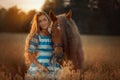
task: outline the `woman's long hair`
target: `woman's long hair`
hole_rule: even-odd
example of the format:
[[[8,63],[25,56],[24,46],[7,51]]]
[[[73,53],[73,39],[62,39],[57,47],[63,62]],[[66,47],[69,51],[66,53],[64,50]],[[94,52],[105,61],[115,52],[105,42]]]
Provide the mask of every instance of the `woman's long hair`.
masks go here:
[[[39,28],[37,22],[39,21],[37,21],[39,16],[44,15],[46,16],[49,22],[51,22],[51,20],[49,16],[43,11],[36,13],[33,18],[30,32],[27,37],[26,39],[25,46],[25,54],[24,52],[26,66],[29,66],[32,62],[31,58],[30,57],[31,55],[29,51],[28,51],[30,44],[29,45],[31,38],[32,40],[32,38],[36,33],[40,33],[40,26]],[[34,57],[35,57],[35,55],[31,56]]]

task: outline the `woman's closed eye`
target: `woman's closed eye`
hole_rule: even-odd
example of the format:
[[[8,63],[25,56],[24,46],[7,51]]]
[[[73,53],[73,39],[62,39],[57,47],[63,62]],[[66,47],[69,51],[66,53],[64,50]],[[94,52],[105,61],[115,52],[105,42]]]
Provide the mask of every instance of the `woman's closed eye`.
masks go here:
[[[39,23],[41,23],[41,20],[36,21]]]
[[[47,19],[43,19],[43,21],[47,21]]]

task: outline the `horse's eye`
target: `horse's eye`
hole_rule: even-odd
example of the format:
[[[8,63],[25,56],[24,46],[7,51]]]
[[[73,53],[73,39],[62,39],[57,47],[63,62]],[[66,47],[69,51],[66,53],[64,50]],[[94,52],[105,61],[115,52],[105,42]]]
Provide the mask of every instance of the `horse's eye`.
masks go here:
[[[60,24],[57,24],[57,27],[60,27]]]

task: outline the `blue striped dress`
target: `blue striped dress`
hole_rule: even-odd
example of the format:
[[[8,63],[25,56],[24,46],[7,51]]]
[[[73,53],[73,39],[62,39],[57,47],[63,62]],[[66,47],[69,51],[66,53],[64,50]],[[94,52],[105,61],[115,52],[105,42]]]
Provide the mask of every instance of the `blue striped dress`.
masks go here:
[[[58,71],[60,69],[60,65],[57,63],[53,63],[53,61],[50,62],[50,59],[52,55],[53,50],[54,50],[52,46],[51,36],[45,36],[39,35],[36,33],[30,41],[29,53],[30,51],[32,54],[36,51],[38,51],[38,54],[36,58],[38,62],[49,69],[51,75],[53,75],[53,72]],[[29,68],[27,72],[27,73],[32,75],[35,76],[34,73],[36,72],[40,72],[41,69],[38,69],[36,65],[32,63]]]

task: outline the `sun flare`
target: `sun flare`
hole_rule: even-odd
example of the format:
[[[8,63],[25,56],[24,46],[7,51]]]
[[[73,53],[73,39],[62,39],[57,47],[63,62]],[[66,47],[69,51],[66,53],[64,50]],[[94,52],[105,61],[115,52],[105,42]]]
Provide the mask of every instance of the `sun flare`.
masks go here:
[[[32,9],[34,9],[38,11],[39,9],[40,11],[42,7],[45,1],[46,0],[24,0],[22,5],[21,3],[20,6],[24,11],[28,11]],[[25,2],[27,3],[24,3]]]
[[[15,5],[19,8],[26,12],[30,11],[31,10],[35,9],[36,11],[41,10],[42,7],[46,0],[1,0],[0,3],[0,5],[8,9],[10,7],[14,6]]]

